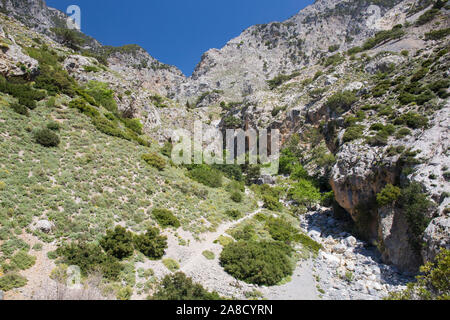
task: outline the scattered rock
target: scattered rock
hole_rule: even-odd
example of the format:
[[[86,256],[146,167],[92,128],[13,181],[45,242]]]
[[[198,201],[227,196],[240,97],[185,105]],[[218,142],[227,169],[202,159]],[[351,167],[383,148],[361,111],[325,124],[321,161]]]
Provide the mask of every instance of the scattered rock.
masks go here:
[[[37,230],[38,230],[45,233],[50,233],[54,227],[54,224],[50,222],[47,220],[41,220],[37,222],[35,226]]]

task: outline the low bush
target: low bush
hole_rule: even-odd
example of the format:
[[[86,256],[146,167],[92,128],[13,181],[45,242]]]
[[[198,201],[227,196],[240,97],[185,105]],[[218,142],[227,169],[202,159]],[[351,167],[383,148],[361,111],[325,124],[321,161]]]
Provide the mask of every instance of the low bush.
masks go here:
[[[156,220],[160,226],[164,228],[169,227],[179,228],[180,227],[180,223],[179,221],[171,211],[166,209],[153,209],[152,211],[152,215]]]
[[[29,116],[29,112],[27,107],[21,104],[17,103],[13,103],[9,106],[17,113],[25,116]]]
[[[69,107],[77,109],[82,113],[87,115],[87,116],[95,118],[100,116],[99,112],[96,108],[89,105],[82,99],[80,98],[76,98],[78,99],[74,99],[69,103]]]
[[[378,206],[382,207],[387,206],[394,205],[400,196],[401,192],[401,189],[391,184],[388,184],[381,192],[377,194],[377,200]]]
[[[324,62],[324,66],[327,67],[332,66],[336,66],[343,62],[345,59],[341,54],[337,53],[337,54],[331,56],[327,58]]]
[[[58,135],[51,130],[46,128],[45,128],[37,130],[34,134],[34,137],[37,143],[38,143],[45,147],[56,147],[60,144],[60,139]]]
[[[288,195],[291,200],[295,201],[298,205],[302,205],[308,207],[312,206],[314,204],[318,203],[321,199],[321,195],[319,189],[309,180],[305,179],[301,179],[288,191]]]
[[[101,239],[99,243],[106,253],[120,260],[130,257],[134,253],[133,240],[133,235],[131,232],[120,226],[116,226],[114,230],[108,230],[105,236]]]
[[[220,257],[220,262],[225,271],[237,279],[250,283],[260,285],[266,285],[270,286],[275,285],[287,276],[292,275],[293,269],[293,265],[290,260],[292,249],[288,246],[279,242],[266,242],[240,241],[238,242],[229,244],[223,250]]]
[[[439,12],[439,10],[434,8],[433,8],[429,10],[428,10],[417,19],[415,24],[418,26],[424,25],[425,24],[433,20]]]
[[[27,282],[26,278],[20,275],[14,273],[10,273],[0,277],[0,290],[7,292],[13,289],[21,288],[22,287],[26,286]]]
[[[161,236],[159,229],[155,228],[149,228],[145,234],[135,236],[133,240],[136,248],[138,250],[146,256],[151,259],[159,260],[163,257],[167,248],[167,236]]]
[[[300,75],[300,73],[296,72],[289,75],[283,75],[281,74],[277,76],[273,79],[272,80],[268,80],[267,83],[271,91],[272,90],[273,90],[281,85],[286,82]]]
[[[50,121],[52,122],[47,123],[46,128],[47,126],[47,129],[54,131],[59,131],[61,128],[59,123],[55,121]]]
[[[238,210],[227,210],[225,213],[227,216],[235,220],[239,219],[244,215]]]
[[[213,252],[206,250],[207,251],[203,251],[202,254],[206,259],[210,260],[214,260],[215,258],[215,254]]]
[[[151,298],[153,300],[188,301],[211,300],[221,300],[220,296],[216,292],[211,293],[204,289],[202,285],[194,283],[192,279],[187,277],[184,273],[178,272],[174,274],[166,276],[163,279],[156,289],[156,291]]]
[[[419,114],[415,112],[409,112],[407,113],[402,115],[398,118],[395,120],[395,124],[398,125],[402,125],[406,124],[409,128],[415,129],[424,128],[428,126],[428,120],[426,117]]]
[[[345,143],[350,142],[355,140],[363,138],[364,126],[360,125],[356,125],[346,129],[346,130],[343,137],[343,142]]]
[[[282,210],[283,206],[279,201],[279,199],[273,196],[269,195],[263,195],[264,208],[265,208],[272,211],[278,212]]]
[[[450,250],[446,249],[441,249],[434,261],[430,261],[420,268],[420,275],[416,277],[417,282],[409,283],[406,289],[400,292],[392,292],[387,298],[387,300],[448,300],[450,296],[450,288],[449,284],[450,272]]]
[[[405,33],[401,25],[397,25],[392,29],[378,32],[375,36],[367,40],[363,45],[363,50],[369,50],[385,42],[401,38]]]
[[[189,171],[188,176],[192,179],[200,183],[212,188],[218,188],[222,186],[223,176],[222,172],[213,168],[210,166],[204,164],[195,166]]]
[[[358,99],[354,93],[349,91],[343,91],[345,92],[341,92],[337,93],[330,97],[326,103],[326,106],[332,110],[333,111],[339,113],[343,113],[349,110],[353,104],[357,102],[359,100]]]
[[[114,91],[109,88],[108,84],[100,82],[94,81],[90,81],[87,85],[85,90],[90,96],[94,98],[98,105],[102,106],[109,111],[113,113],[117,113],[118,109],[117,104],[114,98]]]
[[[69,265],[75,265],[79,267],[83,275],[86,276],[90,273],[100,271],[104,277],[110,280],[118,280],[119,275],[123,268],[118,259],[105,253],[100,246],[92,243],[81,242],[79,243],[72,243],[58,248],[56,252],[63,260],[61,261]]]
[[[426,41],[427,40],[439,40],[445,38],[450,35],[450,28],[444,28],[446,29],[434,30],[429,32],[425,34]]]
[[[291,226],[292,225],[285,220],[280,218],[274,218],[270,217],[266,222],[265,228],[269,233],[274,240],[283,242],[289,245],[293,241],[295,236],[299,232],[295,228]]]
[[[295,166],[299,164],[299,160],[298,158],[291,150],[287,149],[283,149],[280,156],[279,161],[279,174],[287,175],[291,174]]]
[[[427,68],[422,68],[419,70],[412,76],[411,81],[412,82],[417,82],[422,79],[429,73],[429,69]]]
[[[139,135],[142,135],[143,131],[143,126],[139,119],[131,119],[121,118],[121,122],[123,122],[125,126],[134,132]]]
[[[412,183],[407,187],[401,190],[401,194],[398,200],[398,205],[404,213],[408,222],[411,239],[410,240],[413,246],[418,252],[421,250],[422,238],[424,232],[431,220],[429,214],[433,207],[433,203],[428,198],[427,194],[424,193],[423,186],[419,183]]]
[[[305,234],[301,233],[297,233],[294,238],[294,241],[301,244],[304,248],[311,252],[315,255],[317,255],[321,249],[323,249],[322,245],[315,241]]]
[[[178,262],[173,259],[167,258],[168,259],[163,259],[163,263],[166,268],[172,272],[179,270],[180,266]]]
[[[161,157],[155,153],[151,153],[149,154],[143,154],[141,158],[148,164],[153,167],[154,167],[160,171],[164,170],[164,169],[166,166],[166,161]]]
[[[248,224],[244,226],[233,230],[231,234],[234,239],[238,241],[246,241],[255,240],[258,238],[256,234],[255,229],[252,225]]]
[[[36,257],[29,255],[28,255],[26,251],[20,251],[14,255],[11,259],[11,264],[17,268],[21,270],[26,270],[30,268],[34,265],[36,261]]]
[[[243,197],[241,192],[236,191],[231,194],[231,200],[237,203],[241,203],[243,201]]]
[[[396,136],[396,138],[399,139],[401,139],[412,134],[411,130],[410,130],[407,128],[401,128],[397,131]]]

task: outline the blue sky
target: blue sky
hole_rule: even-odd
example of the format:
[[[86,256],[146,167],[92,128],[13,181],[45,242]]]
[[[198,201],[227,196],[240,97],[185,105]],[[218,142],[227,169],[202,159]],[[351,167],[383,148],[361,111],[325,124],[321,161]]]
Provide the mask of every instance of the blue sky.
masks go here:
[[[229,41],[251,25],[267,23],[273,21],[284,21],[314,1],[312,0],[163,0],[47,0],[47,5],[65,11],[69,5],[75,4],[80,6],[82,13],[82,31],[106,45],[120,46],[126,44],[138,44],[148,51],[155,58],[165,63],[177,66],[187,75],[191,74],[203,53],[211,48],[221,48]]]

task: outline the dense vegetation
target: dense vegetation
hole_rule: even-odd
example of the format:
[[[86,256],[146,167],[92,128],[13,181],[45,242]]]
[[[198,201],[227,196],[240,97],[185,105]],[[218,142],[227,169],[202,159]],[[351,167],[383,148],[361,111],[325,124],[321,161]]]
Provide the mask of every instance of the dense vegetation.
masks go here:
[[[225,271],[237,278],[246,282],[261,285],[275,285],[284,278],[292,274],[293,270],[293,263],[290,261],[292,250],[289,246],[279,242],[252,242],[241,241],[229,244],[223,250],[220,257],[220,264],[224,267]]]
[[[166,276],[161,282],[156,290],[155,294],[150,298],[153,300],[171,300],[178,301],[189,300],[193,301],[204,300],[219,300],[222,298],[215,292],[209,292],[205,289],[199,284],[194,283],[192,279],[187,277],[184,273],[178,272],[174,274]]]
[[[390,300],[450,300],[450,286],[449,282],[450,274],[450,251],[448,250],[442,249],[433,262],[429,262],[420,268],[421,275],[416,277],[417,282],[408,284],[407,289],[401,292],[390,293],[387,299]]]

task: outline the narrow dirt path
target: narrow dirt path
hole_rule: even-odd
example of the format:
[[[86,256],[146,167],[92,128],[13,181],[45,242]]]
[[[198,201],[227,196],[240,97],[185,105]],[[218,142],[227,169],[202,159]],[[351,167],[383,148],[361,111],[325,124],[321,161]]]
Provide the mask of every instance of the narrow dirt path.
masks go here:
[[[211,249],[215,245],[214,241],[222,235],[225,235],[226,231],[238,225],[244,221],[252,218],[256,215],[262,211],[263,203],[258,203],[259,208],[255,211],[238,220],[227,223],[221,225],[216,232],[211,233],[207,234],[205,238],[200,241],[190,246],[195,249],[196,254],[193,257],[186,261],[181,265],[180,270],[184,272],[194,266],[194,267],[203,261],[203,252]]]

